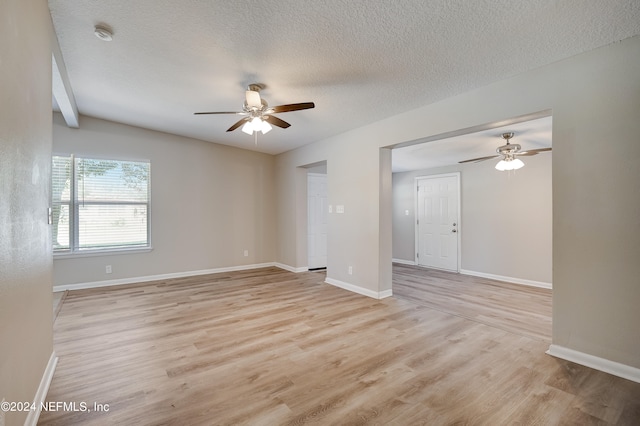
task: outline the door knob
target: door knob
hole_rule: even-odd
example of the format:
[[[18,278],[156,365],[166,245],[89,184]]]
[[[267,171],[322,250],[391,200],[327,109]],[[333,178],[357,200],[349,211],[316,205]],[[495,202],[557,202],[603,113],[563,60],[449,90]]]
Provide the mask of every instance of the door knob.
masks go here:
[[[452,232],[455,233],[458,231],[455,229],[453,229]]]

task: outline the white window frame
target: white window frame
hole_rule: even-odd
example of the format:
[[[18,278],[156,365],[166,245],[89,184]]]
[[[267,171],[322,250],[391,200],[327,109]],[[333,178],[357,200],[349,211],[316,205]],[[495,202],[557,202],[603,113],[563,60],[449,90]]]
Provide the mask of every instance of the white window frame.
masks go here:
[[[64,257],[66,258],[96,256],[112,254],[135,253],[152,251],[151,238],[151,164],[150,160],[144,159],[122,159],[93,156],[77,156],[74,154],[64,154],[54,153],[52,157],[63,157],[70,158],[70,201],[68,202],[69,208],[69,248],[57,249],[53,250],[54,257]],[[79,200],[77,196],[78,186],[78,181],[76,178],[76,159],[103,161],[126,162],[143,162],[149,164],[149,170],[147,186],[147,202],[133,202],[129,201],[123,202],[112,201],[100,202],[95,202],[83,200]],[[79,243],[80,228],[79,213],[80,204],[89,205],[140,205],[146,207],[147,215],[147,232],[146,245],[142,245],[129,247],[125,246],[88,248],[81,249]],[[64,202],[59,205],[68,205]]]

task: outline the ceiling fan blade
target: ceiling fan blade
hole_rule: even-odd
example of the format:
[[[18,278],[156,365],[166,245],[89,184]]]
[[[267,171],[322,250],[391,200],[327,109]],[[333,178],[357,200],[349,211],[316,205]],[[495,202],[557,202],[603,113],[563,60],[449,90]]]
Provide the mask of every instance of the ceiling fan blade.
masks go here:
[[[535,149],[519,152],[516,153],[517,156],[530,156],[537,155],[538,153],[551,151],[553,149],[550,147],[546,148],[543,148]]]
[[[479,162],[495,158],[500,157],[500,155],[493,155],[491,156],[481,157],[468,160],[460,161],[459,160],[459,164],[466,163],[475,162]]]
[[[242,115],[246,113],[244,112],[197,112],[193,114],[195,115],[199,115],[212,114],[231,114]]]
[[[230,132],[236,129],[244,124],[249,118],[247,117],[240,120],[233,125],[228,129],[227,128],[227,132]]]
[[[290,124],[274,116],[268,115],[270,116],[265,116],[264,115],[263,120],[269,123],[278,127],[285,128],[291,127],[290,126]]]
[[[314,108],[315,104],[312,102],[307,102],[303,103],[289,104],[284,105],[276,106],[269,108],[270,112],[277,113],[288,112],[309,109]]]

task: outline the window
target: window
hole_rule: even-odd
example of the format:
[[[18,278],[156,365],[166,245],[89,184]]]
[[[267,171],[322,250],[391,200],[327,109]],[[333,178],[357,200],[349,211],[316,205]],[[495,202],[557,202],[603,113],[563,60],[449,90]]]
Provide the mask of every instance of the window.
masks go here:
[[[52,228],[54,253],[80,253],[93,251],[150,247],[149,229],[150,189],[150,162],[144,162],[80,158],[72,156],[52,156]]]

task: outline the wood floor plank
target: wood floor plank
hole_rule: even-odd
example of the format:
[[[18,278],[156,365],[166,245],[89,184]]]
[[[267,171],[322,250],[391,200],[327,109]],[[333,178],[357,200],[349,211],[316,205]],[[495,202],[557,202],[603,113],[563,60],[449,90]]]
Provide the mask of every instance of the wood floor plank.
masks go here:
[[[141,284],[68,292],[54,325],[55,350],[60,359],[46,400],[109,404],[108,412],[49,411],[41,413],[39,425],[222,425],[377,424],[381,425],[510,424],[638,424],[640,409],[640,385],[546,355],[550,330],[550,291],[506,284],[394,265],[394,297],[376,301],[323,283],[325,273],[313,272],[295,274],[274,268],[174,279]]]
[[[551,341],[552,291],[548,289],[533,287],[442,271],[398,264],[394,264],[393,292],[395,296],[445,312],[489,325],[549,342]]]

